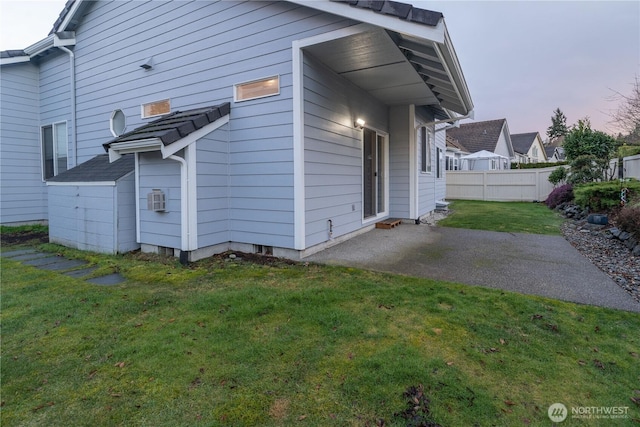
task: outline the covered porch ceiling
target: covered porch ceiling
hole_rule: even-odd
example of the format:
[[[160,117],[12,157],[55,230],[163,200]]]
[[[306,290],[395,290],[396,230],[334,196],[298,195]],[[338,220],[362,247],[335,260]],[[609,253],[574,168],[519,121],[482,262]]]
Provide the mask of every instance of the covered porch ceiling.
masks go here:
[[[466,115],[473,109],[462,75],[456,76],[457,70],[451,67],[457,65],[455,58],[447,58],[448,49],[442,49],[436,42],[379,28],[372,28],[371,30],[305,47],[305,52],[317,58],[336,73],[366,91],[386,105],[399,105],[414,104],[432,109],[440,119],[453,117],[457,114]]]

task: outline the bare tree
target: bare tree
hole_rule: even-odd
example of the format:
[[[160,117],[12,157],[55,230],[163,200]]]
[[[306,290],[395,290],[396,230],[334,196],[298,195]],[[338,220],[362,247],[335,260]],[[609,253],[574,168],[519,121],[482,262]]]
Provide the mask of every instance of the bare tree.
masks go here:
[[[612,122],[629,135],[632,135],[640,133],[640,77],[636,75],[632,90],[630,94],[626,95],[619,92],[615,91],[611,99],[620,103],[618,109],[611,115],[612,119]]]

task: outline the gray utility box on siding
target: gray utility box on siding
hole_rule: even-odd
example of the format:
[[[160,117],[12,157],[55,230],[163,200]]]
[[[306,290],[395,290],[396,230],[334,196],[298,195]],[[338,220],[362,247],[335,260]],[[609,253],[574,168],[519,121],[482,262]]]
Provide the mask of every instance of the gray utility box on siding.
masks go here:
[[[49,238],[51,242],[78,249],[106,253],[121,253],[135,250],[140,247],[136,240],[136,217],[134,161],[133,155],[127,155],[113,163],[109,163],[108,155],[100,155],[47,181],[49,210]]]

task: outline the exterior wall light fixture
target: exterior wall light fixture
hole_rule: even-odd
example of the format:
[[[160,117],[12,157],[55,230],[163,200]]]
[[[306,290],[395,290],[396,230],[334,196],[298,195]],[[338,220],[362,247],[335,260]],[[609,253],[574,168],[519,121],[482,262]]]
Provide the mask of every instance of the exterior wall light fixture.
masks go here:
[[[363,129],[364,126],[366,122],[361,118],[357,118],[354,123],[354,127],[358,129]]]

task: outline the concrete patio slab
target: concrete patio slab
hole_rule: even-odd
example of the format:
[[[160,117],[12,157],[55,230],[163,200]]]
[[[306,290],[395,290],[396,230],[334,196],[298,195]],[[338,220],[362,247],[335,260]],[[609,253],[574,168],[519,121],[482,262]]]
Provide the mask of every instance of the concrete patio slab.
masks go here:
[[[561,236],[554,236],[514,233],[505,233],[408,224],[388,230],[376,229],[306,258],[307,261],[347,266],[488,287],[579,303],[631,311],[640,312],[640,304],[575,249]]]

